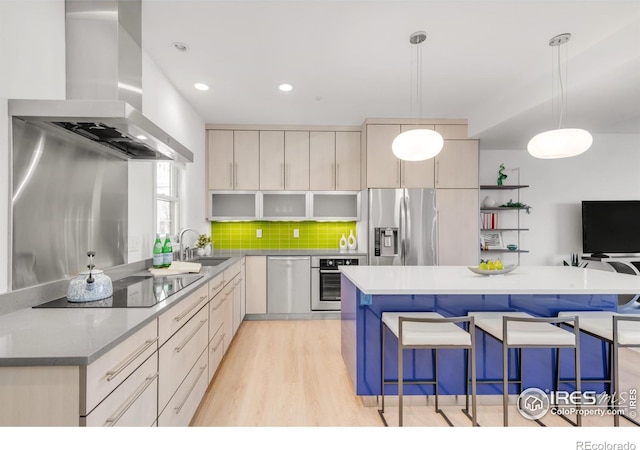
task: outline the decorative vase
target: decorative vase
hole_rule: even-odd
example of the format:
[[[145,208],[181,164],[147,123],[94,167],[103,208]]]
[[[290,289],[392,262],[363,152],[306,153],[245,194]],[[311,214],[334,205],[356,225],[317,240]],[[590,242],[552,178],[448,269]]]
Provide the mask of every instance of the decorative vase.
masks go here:
[[[494,198],[490,196],[486,196],[483,200],[483,206],[487,208],[495,207],[496,203]]]
[[[339,248],[342,250],[346,250],[348,247],[348,243],[344,233],[343,233],[340,239],[339,244]]]
[[[350,230],[350,233],[348,238],[347,239],[348,250],[355,250],[357,247],[357,241],[354,235],[352,230]]]
[[[204,255],[207,256],[211,256],[212,252],[212,243],[208,243],[204,248]]]
[[[203,248],[198,248],[197,251],[197,255],[200,256],[204,256],[205,254],[205,249]]]

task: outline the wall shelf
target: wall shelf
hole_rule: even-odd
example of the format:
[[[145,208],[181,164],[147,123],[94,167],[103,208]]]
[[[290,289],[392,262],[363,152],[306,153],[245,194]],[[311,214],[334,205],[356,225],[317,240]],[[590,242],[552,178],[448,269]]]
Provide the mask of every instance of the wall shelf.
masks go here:
[[[520,264],[520,255],[524,253],[529,253],[529,251],[520,249],[520,233],[524,231],[529,231],[529,229],[520,227],[520,211],[529,209],[525,207],[500,206],[486,207],[480,206],[480,212],[490,214],[494,213],[499,214],[508,211],[514,211],[518,213],[514,216],[512,214],[505,218],[507,226],[500,228],[481,228],[480,233],[493,233],[513,232],[517,233],[516,242],[518,250],[510,250],[506,248],[499,248],[481,249],[481,254],[502,254],[511,253],[517,255],[517,263]],[[517,196],[516,201],[520,204],[520,190],[529,187],[529,185],[517,184],[513,185],[480,185],[480,191],[517,191]],[[498,225],[497,215],[495,221],[494,225]],[[519,178],[519,169],[518,171],[518,180]],[[490,220],[492,224],[494,221]],[[502,242],[502,238],[499,240]]]

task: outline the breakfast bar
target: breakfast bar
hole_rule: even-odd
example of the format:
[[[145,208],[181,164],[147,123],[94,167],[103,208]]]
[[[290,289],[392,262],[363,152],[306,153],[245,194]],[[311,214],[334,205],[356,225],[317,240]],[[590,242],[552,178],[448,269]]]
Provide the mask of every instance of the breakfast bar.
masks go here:
[[[501,311],[526,312],[537,317],[554,317],[563,311],[597,311],[638,312],[633,304],[619,306],[618,295],[640,293],[640,277],[632,275],[568,266],[519,266],[510,273],[488,276],[474,273],[465,266],[342,266],[341,352],[357,396],[373,396],[381,394],[381,317],[383,312],[433,311],[448,317],[463,316],[472,311]],[[523,372],[523,386],[552,389],[556,355],[551,349],[527,349]],[[456,395],[465,394],[464,355],[460,350],[438,350],[440,394]],[[483,379],[500,378],[502,369],[501,343],[476,330],[477,377]],[[581,334],[581,354],[582,378],[603,378],[606,370],[605,346],[597,339]],[[404,357],[404,375],[407,380],[432,379],[432,352],[421,350]],[[385,350],[385,379],[397,379],[397,348],[395,339],[388,338]],[[573,349],[561,349],[561,375],[563,379],[574,378]],[[435,391],[432,385],[405,385],[405,395],[430,395]],[[478,395],[502,394],[501,384],[478,385]],[[604,383],[588,383],[585,388],[603,391]],[[396,385],[386,385],[385,394],[396,395]],[[515,372],[515,358],[510,357],[510,374]],[[519,393],[513,384],[509,393]]]

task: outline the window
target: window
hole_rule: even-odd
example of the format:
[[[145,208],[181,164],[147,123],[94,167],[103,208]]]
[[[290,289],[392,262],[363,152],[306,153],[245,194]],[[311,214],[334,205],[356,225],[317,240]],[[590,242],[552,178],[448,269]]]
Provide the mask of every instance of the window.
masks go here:
[[[156,214],[157,220],[156,227],[156,231],[162,235],[168,233],[174,237],[178,232],[180,224],[180,208],[181,178],[182,172],[181,168],[177,165],[170,161],[157,162],[156,171]]]

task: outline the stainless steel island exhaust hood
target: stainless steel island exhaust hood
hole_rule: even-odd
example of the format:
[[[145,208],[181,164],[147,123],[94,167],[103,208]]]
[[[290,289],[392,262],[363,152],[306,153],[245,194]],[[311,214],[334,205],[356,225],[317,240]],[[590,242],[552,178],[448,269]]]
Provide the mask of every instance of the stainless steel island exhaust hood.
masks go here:
[[[36,124],[51,131],[71,133],[99,144],[110,153],[123,159],[174,160],[193,163],[193,153],[142,114],[141,1],[87,1],[67,0],[65,4],[66,12],[66,100],[9,100],[9,117]]]

